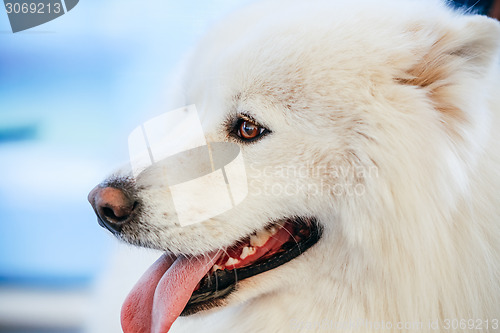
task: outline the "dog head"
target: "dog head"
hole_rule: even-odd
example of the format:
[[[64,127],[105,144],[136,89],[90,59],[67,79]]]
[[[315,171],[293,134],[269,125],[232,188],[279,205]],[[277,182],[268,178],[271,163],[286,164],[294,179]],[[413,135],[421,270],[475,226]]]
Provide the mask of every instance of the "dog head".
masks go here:
[[[312,281],[321,278],[341,281],[350,278],[345,272],[353,256],[362,257],[365,264],[348,268],[364,274],[391,242],[406,242],[405,246],[411,246],[411,235],[441,228],[435,217],[449,214],[459,197],[466,194],[469,175],[489,131],[488,97],[484,82],[491,81],[498,52],[500,29],[498,23],[486,18],[458,14],[433,1],[402,1],[372,2],[266,1],[234,14],[208,34],[195,50],[184,70],[181,83],[182,99],[172,103],[177,106],[196,104],[207,143],[228,142],[238,146],[244,161],[246,175],[239,180],[249,187],[244,200],[233,208],[200,223],[184,226],[179,224],[171,191],[164,177],[166,164],[156,163],[135,176],[129,171],[118,172],[104,181],[89,196],[102,224],[127,243],[158,249],[166,252],[138,284],[124,306],[122,318],[126,332],[140,331],[140,327],[167,330],[179,314],[189,314],[221,305],[236,303],[269,293],[294,289],[288,276],[295,275],[293,280]],[[416,217],[424,209],[429,215],[420,220]],[[328,256],[320,254],[327,246]]]

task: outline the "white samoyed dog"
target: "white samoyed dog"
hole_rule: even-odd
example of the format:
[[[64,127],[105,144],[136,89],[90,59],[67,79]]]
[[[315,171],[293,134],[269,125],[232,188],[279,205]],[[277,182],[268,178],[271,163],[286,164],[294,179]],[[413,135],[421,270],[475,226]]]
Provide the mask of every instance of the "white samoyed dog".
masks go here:
[[[125,333],[206,332],[270,333],[338,331],[349,332],[437,332],[441,331],[500,332],[500,74],[499,70],[500,24],[493,19],[454,11],[441,2],[429,0],[331,1],[272,0],[260,2],[231,15],[208,34],[190,56],[177,82],[183,99],[172,100],[172,105],[196,105],[207,142],[228,142],[238,146],[244,161],[248,194],[236,207],[198,223],[180,226],[164,177],[164,165],[156,163],[136,175],[126,171],[117,172],[91,191],[89,198],[101,224],[127,243],[162,250],[165,254],[147,271],[128,296],[122,308],[122,326]],[[196,201],[193,209],[203,214],[203,199]],[[190,135],[189,127],[177,132],[186,137]],[[215,198],[207,187],[207,201]]]

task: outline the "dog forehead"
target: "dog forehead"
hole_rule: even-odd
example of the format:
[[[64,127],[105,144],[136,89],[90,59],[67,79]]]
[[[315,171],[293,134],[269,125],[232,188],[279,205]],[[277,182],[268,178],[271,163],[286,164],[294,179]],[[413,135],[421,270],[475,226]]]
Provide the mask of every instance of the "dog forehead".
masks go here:
[[[293,0],[286,3],[279,1],[265,1],[232,15],[211,30],[194,51],[188,66],[185,79],[189,103],[196,104],[200,109],[204,128],[213,129],[238,112],[247,111],[258,116],[265,114],[278,115],[268,112],[272,105],[279,105],[284,113],[309,113],[313,110],[324,110],[326,106],[351,105],[362,96],[372,96],[376,87],[394,85],[395,73],[401,71],[417,56],[412,53],[419,43],[412,35],[411,29],[416,25],[431,24],[445,12],[441,1],[425,0],[418,2],[402,2],[387,0],[375,4],[371,1],[330,1],[314,0],[308,3]],[[372,11],[372,6],[382,6],[387,15],[380,16],[380,8]]]
[[[384,23],[379,16],[369,16],[369,9],[362,10],[342,1],[334,5],[329,2],[321,1],[303,2],[291,1],[279,11],[271,12],[280,1],[270,1],[269,4],[260,4],[259,11],[254,8],[245,9],[223,21],[208,34],[194,51],[189,65],[187,83],[194,97],[207,99],[215,94],[226,99],[232,99],[243,94],[269,93],[276,89],[299,88],[302,84],[314,85],[314,78],[326,71],[333,73],[341,80],[349,79],[351,72],[372,72],[385,63],[392,50],[396,50],[400,45],[404,27]],[[312,78],[312,82],[302,82],[308,77]],[[389,20],[392,13],[387,13]]]

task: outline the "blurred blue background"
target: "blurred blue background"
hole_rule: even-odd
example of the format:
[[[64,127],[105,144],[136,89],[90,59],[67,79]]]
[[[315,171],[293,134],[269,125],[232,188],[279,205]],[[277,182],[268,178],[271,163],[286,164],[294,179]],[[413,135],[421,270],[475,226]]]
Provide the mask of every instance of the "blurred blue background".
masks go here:
[[[160,100],[166,79],[182,56],[214,20],[243,4],[241,0],[188,1],[160,0],[135,1],[113,0],[92,1],[82,0],[72,11],[46,24],[15,34],[11,32],[7,15],[1,6],[0,17],[0,332],[83,332],[91,293],[95,291],[94,285],[109,264],[115,240],[97,225],[95,216],[86,199],[88,191],[117,166],[127,162],[127,136],[132,129],[155,113],[162,113]],[[110,332],[96,325],[94,331]]]

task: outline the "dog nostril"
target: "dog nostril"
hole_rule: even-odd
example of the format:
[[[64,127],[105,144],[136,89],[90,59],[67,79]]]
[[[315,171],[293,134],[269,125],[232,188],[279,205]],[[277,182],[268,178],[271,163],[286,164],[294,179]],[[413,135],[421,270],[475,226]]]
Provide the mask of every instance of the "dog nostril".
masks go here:
[[[112,187],[104,187],[104,188],[97,186],[89,195],[89,200],[101,221],[100,224],[111,231],[116,232],[120,230],[122,225],[131,221],[133,216],[134,210],[138,204],[130,199],[126,193],[120,189]]]
[[[112,208],[108,207],[103,207],[102,210],[102,215],[111,221],[122,222],[126,220],[130,215],[132,211],[132,209],[121,207],[116,207]]]

